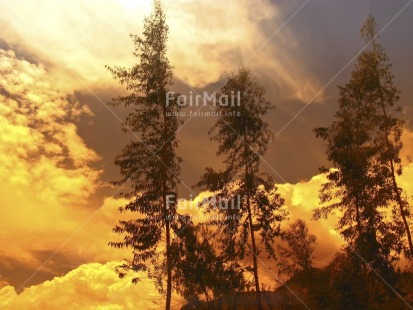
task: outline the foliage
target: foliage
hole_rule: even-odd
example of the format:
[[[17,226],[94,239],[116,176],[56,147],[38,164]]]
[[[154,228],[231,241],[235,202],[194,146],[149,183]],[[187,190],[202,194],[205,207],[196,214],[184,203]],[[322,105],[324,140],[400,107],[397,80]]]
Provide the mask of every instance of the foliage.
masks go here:
[[[322,269],[312,268],[300,271],[275,292],[281,303],[280,309],[299,309],[304,308],[303,303],[311,309],[329,309],[333,310],[340,309],[408,309],[408,294],[410,282],[405,279],[411,280],[412,274],[396,272],[391,270],[385,275],[386,281],[373,272],[369,273],[365,273],[362,265],[359,264],[360,258],[351,248],[347,247],[335,255],[328,265]],[[291,294],[291,289],[296,295]],[[297,295],[302,300],[298,300]],[[287,285],[290,290],[286,289]]]
[[[394,77],[390,70],[392,66],[383,48],[377,41],[377,25],[375,19],[370,15],[361,29],[362,36],[366,43],[371,43],[370,48],[365,51],[363,57],[360,61],[361,65],[369,76],[365,77],[370,88],[364,90],[365,94],[369,96],[369,100],[373,103],[372,117],[375,124],[374,131],[374,144],[376,147],[377,153],[374,158],[375,168],[378,174],[382,174],[384,181],[382,184],[384,199],[387,199],[388,205],[393,205],[393,221],[398,224],[400,231],[400,235],[405,234],[408,246],[404,248],[407,257],[413,258],[413,246],[411,234],[408,222],[411,215],[410,205],[408,203],[406,195],[398,185],[396,177],[402,173],[400,154],[402,147],[401,137],[404,123],[397,114],[401,111],[397,104],[400,99],[400,91],[394,86],[393,81]]]
[[[216,200],[203,202],[206,210],[210,212],[215,212],[220,216],[209,223],[217,227],[216,235],[220,238],[222,254],[226,261],[241,260],[248,256],[252,257],[256,292],[259,292],[257,257],[260,252],[260,247],[256,242],[254,234],[258,233],[268,255],[275,258],[273,244],[274,238],[280,235],[280,223],[286,216],[286,212],[282,209],[284,201],[277,191],[272,180],[266,175],[260,173],[259,168],[260,157],[266,152],[268,143],[273,139],[268,125],[262,118],[273,106],[264,98],[265,90],[246,68],[241,68],[238,73],[231,76],[220,90],[219,96],[230,96],[240,92],[240,101],[235,104],[221,105],[216,107],[221,116],[210,130],[211,138],[219,142],[218,155],[225,155],[226,170],[217,172],[211,168],[207,169],[197,186],[215,192]],[[232,203],[235,199],[236,204]]]
[[[287,243],[288,247],[280,245],[277,247],[279,255],[277,264],[279,267],[281,274],[286,274],[290,276],[294,276],[300,271],[309,269],[313,267],[313,252],[315,248],[316,236],[310,233],[306,224],[303,220],[298,219],[290,225],[288,230],[282,233],[282,240]]]
[[[179,107],[175,100],[166,105],[165,100],[168,89],[172,84],[172,68],[166,55],[168,31],[164,13],[159,1],[154,1],[154,12],[144,22],[144,30],[142,36],[131,35],[135,46],[134,55],[138,62],[130,68],[118,67],[108,67],[114,78],[118,80],[129,91],[128,95],[118,97],[113,100],[113,104],[132,108],[132,112],[128,114],[123,124],[123,131],[131,131],[136,139],[130,141],[116,158],[115,162],[120,168],[122,179],[113,183],[119,187],[127,185],[131,188],[123,196],[131,201],[119,210],[123,212],[130,211],[138,214],[134,220],[122,221],[114,228],[114,232],[124,235],[123,241],[117,242],[109,242],[111,246],[118,248],[132,248],[132,259],[128,259],[120,267],[118,271],[121,278],[127,271],[147,271],[151,277],[155,271],[163,270],[161,257],[166,255],[167,287],[167,309],[170,305],[171,287],[171,273],[170,246],[171,232],[170,219],[174,217],[176,210],[176,204],[166,205],[166,196],[171,194],[176,196],[179,172],[179,164],[181,160],[175,153],[178,142],[176,136],[179,122],[172,112],[177,111]],[[164,240],[166,244],[166,251],[159,249],[159,245]],[[149,269],[148,264],[153,265],[153,270]],[[135,283],[140,279],[134,278]]]
[[[193,226],[188,216],[187,220],[181,221],[179,237],[174,240],[171,247],[171,253],[174,270],[174,282],[177,287],[177,291],[189,301],[194,300],[199,300],[200,295],[204,295],[207,302],[211,298],[215,298],[241,291],[245,288],[245,281],[243,277],[241,266],[235,262],[223,263],[223,259],[216,253],[214,242],[209,241],[211,233],[208,228],[202,225]]]
[[[369,45],[359,56],[349,82],[344,86],[339,87],[340,94],[339,107],[335,115],[335,120],[328,128],[319,128],[315,130],[317,136],[325,140],[327,145],[327,156],[336,168],[326,171],[329,182],[323,185],[320,195],[320,200],[325,205],[313,213],[316,219],[327,216],[338,209],[342,214],[337,227],[342,235],[363,258],[376,269],[385,271],[398,256],[402,248],[401,236],[406,228],[397,216],[389,219],[389,209],[393,209],[393,215],[398,212],[394,207],[398,202],[399,190],[395,181],[395,168],[400,172],[400,163],[399,154],[400,150],[401,120],[382,112],[391,109],[399,99],[397,90],[392,83],[393,77],[389,71],[390,65],[382,48],[375,40],[377,35],[375,21],[370,16],[361,29],[362,36]],[[402,214],[408,209],[404,201],[400,203],[405,207]]]

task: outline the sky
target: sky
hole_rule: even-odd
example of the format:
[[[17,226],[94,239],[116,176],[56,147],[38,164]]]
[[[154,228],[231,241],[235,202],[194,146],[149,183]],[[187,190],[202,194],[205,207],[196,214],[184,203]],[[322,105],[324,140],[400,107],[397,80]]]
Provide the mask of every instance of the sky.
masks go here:
[[[57,309],[70,303],[81,309],[133,309],[138,299],[141,307],[157,309],[164,302],[149,279],[133,287],[128,279],[119,280],[114,270],[115,265],[130,253],[109,248],[106,243],[117,238],[110,230],[123,216],[116,209],[125,202],[109,183],[120,176],[113,160],[133,135],[121,132],[121,122],[127,111],[109,105],[111,98],[126,92],[111,76],[105,65],[131,66],[134,62],[132,41],[128,35],[142,33],[143,19],[152,10],[151,0],[39,1],[0,0],[0,199],[0,306],[6,309],[31,308]],[[169,29],[168,56],[174,68],[174,90],[181,93],[215,91],[224,83],[227,76],[243,65],[248,67],[267,90],[266,96],[278,108],[265,116],[275,137],[261,163],[262,168],[274,177],[291,215],[289,221],[301,218],[307,220],[311,231],[319,238],[315,253],[317,266],[324,266],[344,243],[335,231],[336,218],[314,222],[310,220],[312,212],[318,205],[318,191],[325,178],[317,171],[321,165],[332,166],[326,161],[324,144],[316,139],[312,129],[330,124],[337,106],[338,86],[348,81],[357,53],[365,46],[359,35],[359,28],[370,13],[374,15],[381,29],[380,40],[393,64],[394,82],[401,92],[402,117],[405,121],[402,156],[403,174],[399,180],[408,193],[413,195],[413,134],[411,74],[413,70],[411,30],[413,26],[413,4],[406,0],[328,0],[293,1],[247,0],[212,1],[204,0],[164,0]],[[217,145],[209,140],[208,131],[216,119],[209,117],[187,117],[178,134],[180,145],[178,153],[183,158],[180,191],[183,199],[205,195],[191,188],[198,180],[206,166],[222,167],[222,159],[216,156]],[[260,265],[264,282],[273,283],[272,261]],[[174,296],[175,308],[183,303],[179,296]]]

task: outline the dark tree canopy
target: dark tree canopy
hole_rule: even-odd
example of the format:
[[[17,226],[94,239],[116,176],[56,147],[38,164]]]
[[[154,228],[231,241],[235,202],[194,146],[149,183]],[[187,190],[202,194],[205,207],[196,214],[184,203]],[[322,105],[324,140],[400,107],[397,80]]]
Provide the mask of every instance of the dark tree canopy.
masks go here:
[[[159,266],[164,264],[162,257],[166,255],[167,293],[166,308],[170,308],[172,287],[171,280],[172,268],[170,254],[171,232],[172,226],[170,220],[176,214],[176,204],[167,205],[166,200],[167,195],[177,195],[177,185],[179,181],[180,165],[181,159],[175,154],[178,143],[176,136],[179,122],[172,112],[178,111],[179,107],[174,100],[166,104],[166,95],[172,83],[172,68],[166,55],[168,30],[163,9],[159,1],[155,1],[153,13],[144,21],[144,30],[142,36],[131,35],[135,46],[134,54],[137,63],[130,68],[119,67],[109,68],[114,78],[118,80],[129,91],[128,95],[118,97],[113,100],[113,104],[133,108],[124,121],[124,131],[131,131],[135,138],[126,145],[121,154],[116,157],[115,164],[119,166],[122,179],[113,183],[118,186],[126,186],[131,189],[122,195],[131,201],[119,210],[123,212],[137,212],[136,218],[128,221],[120,221],[113,231],[124,236],[123,241],[110,243],[110,245],[119,248],[132,248],[132,258],[127,260],[119,269],[120,276],[124,276],[127,271],[148,271],[149,275],[153,275],[155,271],[165,270]],[[166,244],[166,251],[159,246],[161,242]],[[134,281],[140,280],[136,277]]]
[[[370,15],[360,31],[368,46],[359,56],[349,82],[344,86],[339,87],[340,94],[339,105],[334,122],[327,128],[316,128],[316,135],[326,141],[328,158],[336,168],[326,172],[329,182],[324,185],[320,195],[321,202],[327,205],[315,211],[315,218],[326,217],[336,209],[342,212],[338,225],[340,232],[354,250],[358,253],[370,264],[379,270],[388,268],[390,263],[397,258],[402,248],[401,239],[403,231],[409,235],[408,225],[404,225],[399,216],[409,216],[407,202],[401,200],[401,191],[397,186],[395,173],[401,173],[399,154],[401,147],[400,139],[402,128],[402,121],[392,114],[399,110],[394,106],[399,99],[398,92],[392,83],[393,77],[390,71],[391,66],[383,49],[377,42],[376,23]],[[391,210],[400,215],[390,219]],[[401,209],[396,208],[397,204]]]
[[[313,267],[313,253],[315,249],[316,235],[310,234],[306,223],[302,220],[298,219],[289,226],[289,229],[282,233],[281,239],[289,246],[285,247],[281,245],[277,247],[279,255],[278,260],[278,265],[280,268],[280,272],[292,276],[303,270],[307,270]]]
[[[213,299],[228,295],[244,290],[246,285],[241,266],[236,262],[223,263],[223,258],[217,253],[216,244],[211,237],[211,232],[208,227],[200,224],[196,226],[191,223],[189,217],[180,224],[180,229],[179,237],[174,240],[171,251],[174,270],[174,283],[176,284],[178,292],[190,302],[198,301],[200,295],[204,295],[207,302]]]
[[[257,244],[255,234],[259,235],[260,240],[269,256],[275,257],[273,244],[274,238],[280,235],[280,223],[286,216],[286,212],[283,208],[284,201],[277,191],[272,180],[266,175],[260,173],[260,157],[266,152],[268,144],[272,138],[268,125],[262,118],[272,106],[265,98],[265,90],[246,68],[241,68],[237,73],[231,76],[220,90],[219,96],[230,96],[240,91],[240,100],[237,104],[219,105],[216,110],[222,115],[217,121],[210,131],[211,138],[219,142],[218,155],[224,155],[225,171],[216,172],[211,167],[207,169],[197,186],[216,192],[216,201],[205,203],[207,211],[219,213],[220,218],[209,223],[217,226],[217,235],[221,240],[221,249],[224,257],[228,260],[242,260],[247,256],[252,257],[255,283],[258,299],[260,290],[259,286],[257,256],[259,255],[261,247]],[[224,204],[233,200],[240,203],[235,206],[228,203],[228,208],[217,207],[217,202]]]

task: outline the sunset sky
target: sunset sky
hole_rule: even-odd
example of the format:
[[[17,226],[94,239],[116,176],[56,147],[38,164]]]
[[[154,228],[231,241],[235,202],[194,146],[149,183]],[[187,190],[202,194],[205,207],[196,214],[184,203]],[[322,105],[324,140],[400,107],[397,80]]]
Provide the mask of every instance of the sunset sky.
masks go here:
[[[119,280],[113,268],[129,253],[108,247],[107,242],[119,238],[110,231],[121,217],[117,209],[125,202],[109,183],[119,177],[114,158],[134,135],[121,133],[121,121],[126,114],[123,109],[109,106],[111,98],[126,92],[111,76],[105,65],[129,66],[134,63],[132,42],[128,34],[141,34],[144,18],[152,9],[152,0],[99,0],[81,1],[0,0],[0,212],[0,309],[59,309],[68,304],[76,304],[81,309],[133,309],[138,306],[157,309],[164,302],[149,279],[133,287],[129,279]],[[413,196],[413,57],[413,1],[403,0],[296,0],[236,0],[223,1],[200,0],[163,0],[170,30],[168,57],[174,68],[174,90],[181,93],[215,91],[222,85],[228,75],[243,65],[249,67],[266,89],[268,98],[277,108],[265,117],[276,137],[261,163],[262,168],[274,177],[290,211],[290,220],[301,218],[307,220],[311,231],[318,239],[315,254],[318,267],[325,265],[344,243],[335,230],[335,219],[311,221],[312,210],[318,206],[318,191],[325,178],[317,172],[320,166],[328,166],[323,143],[315,138],[312,128],[330,124],[337,106],[338,86],[349,80],[355,58],[365,45],[359,35],[360,27],[369,14],[374,15],[381,29],[380,40],[392,63],[396,86],[400,89],[405,125],[402,156],[404,171],[399,183]],[[191,188],[198,180],[206,166],[222,167],[222,160],[216,156],[217,144],[209,140],[208,131],[216,119],[209,117],[184,118],[185,124],[179,131],[179,155],[183,158],[180,191],[181,198],[189,199],[201,193]],[[267,261],[266,266],[260,265],[264,281],[274,286],[273,262]],[[175,296],[172,303],[177,307],[184,302]]]

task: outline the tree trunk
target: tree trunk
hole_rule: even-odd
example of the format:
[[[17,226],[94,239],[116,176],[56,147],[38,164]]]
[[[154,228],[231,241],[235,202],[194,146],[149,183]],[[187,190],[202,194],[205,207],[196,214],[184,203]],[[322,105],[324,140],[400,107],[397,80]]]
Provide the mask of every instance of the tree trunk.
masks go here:
[[[255,286],[256,294],[256,301],[257,309],[262,310],[262,306],[261,299],[259,282],[258,273],[257,254],[258,256],[257,249],[255,239],[251,208],[250,199],[249,169],[248,152],[248,143],[246,135],[246,127],[244,122],[243,134],[244,146],[245,173],[245,183],[247,203],[248,219],[250,231],[252,248],[253,269]]]
[[[364,241],[360,238],[363,238],[363,235],[361,225],[360,212],[359,201],[356,195],[355,200],[356,219],[357,224],[358,236],[359,243]],[[363,271],[365,274],[368,270],[368,269],[364,261],[361,262]],[[359,251],[358,247],[357,249],[356,247],[356,251]]]
[[[358,199],[356,197],[355,201],[356,200],[355,206],[356,214],[356,219],[358,234],[358,238],[361,238],[362,236],[361,224],[360,215],[359,207],[358,203]]]
[[[170,243],[170,225],[168,212],[166,204],[166,178],[164,178],[163,183],[163,206],[165,219],[166,241],[166,254],[167,276],[167,282],[166,301],[165,308],[166,310],[170,310],[171,305],[172,277],[172,268],[171,264]]]
[[[393,160],[390,160],[390,163],[392,175],[393,189],[396,195],[397,202],[399,206],[400,213],[404,224],[407,237],[409,246],[410,254],[411,255],[410,260],[413,260],[413,245],[412,238],[409,226],[407,220],[405,212],[402,198],[397,184]]]
[[[254,280],[255,284],[256,296],[257,309],[262,310],[261,296],[260,291],[258,273],[257,254],[258,256],[257,249],[255,239],[253,223],[252,216],[250,201],[250,195],[248,185],[249,172],[248,169],[248,163],[246,163],[246,167],[245,168],[246,172],[246,176],[247,198],[247,204],[248,218],[251,237],[252,248],[253,256],[253,264]]]
[[[165,150],[167,146],[168,139],[167,134],[166,109],[164,105],[162,106],[163,118],[163,136],[164,143],[162,153],[162,158],[161,156],[163,162],[161,163],[164,167],[163,171],[163,178],[162,182],[163,190],[163,206],[165,219],[166,241],[166,254],[167,276],[167,283],[166,300],[165,309],[170,310],[171,306],[172,290],[172,266],[170,250],[171,244],[170,239],[170,220],[166,201],[167,191],[167,174],[165,164],[166,157],[165,154]]]
[[[396,199],[399,206],[400,213],[405,227],[405,231],[407,236],[410,253],[410,260],[413,260],[413,245],[411,233],[410,228],[408,224],[404,208],[403,202],[397,182],[395,172],[394,163],[393,159],[389,156],[389,166],[390,164],[392,182],[394,194],[396,195]],[[387,114],[385,106],[382,101],[382,108],[384,119],[385,124],[384,128],[385,132],[385,141],[388,153],[390,150],[390,145],[388,128],[387,121]],[[380,94],[381,96],[381,89]]]
[[[362,242],[363,242],[363,236],[361,220],[360,211],[361,207],[360,200],[361,193],[360,195],[360,189],[357,189],[357,191],[355,197],[355,201],[356,219],[358,235],[358,240]],[[359,105],[357,109],[356,120],[356,130],[358,130],[360,126],[359,124],[360,114],[361,105]],[[356,154],[359,158],[361,153],[359,144],[356,143],[356,150],[357,154]],[[367,266],[363,260],[362,263],[362,269],[365,274],[368,270]],[[359,251],[359,248],[355,250]],[[357,131],[357,136],[359,135]]]
[[[171,305],[171,301],[172,281],[172,268],[171,264],[170,245],[170,225],[168,217],[166,220],[166,254],[167,274],[167,284],[166,301],[165,310],[170,310]]]
[[[210,303],[209,296],[208,294],[205,286],[201,276],[200,275],[199,280],[201,284],[202,289],[204,292],[204,294],[206,298],[207,305],[207,309],[210,310]]]

